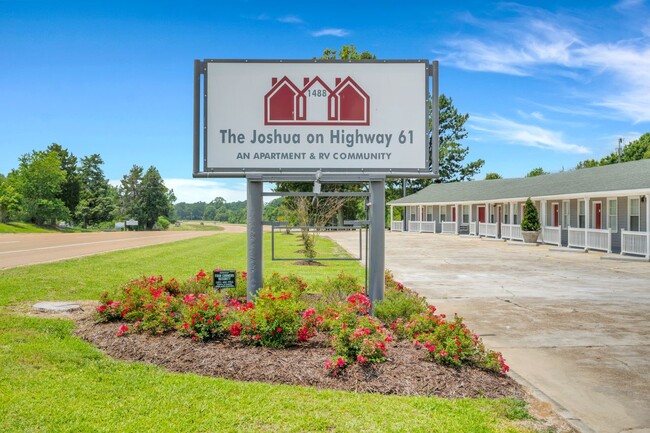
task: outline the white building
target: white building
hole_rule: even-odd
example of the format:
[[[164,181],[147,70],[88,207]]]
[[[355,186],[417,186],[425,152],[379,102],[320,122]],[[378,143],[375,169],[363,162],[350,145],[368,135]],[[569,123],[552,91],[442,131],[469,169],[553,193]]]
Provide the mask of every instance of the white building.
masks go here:
[[[604,251],[644,257],[650,261],[650,159],[563,172],[527,178],[490,180],[434,184],[414,194],[388,203],[391,208],[391,230],[430,233],[463,234],[513,240],[522,240],[520,224],[525,200],[531,196],[539,212],[542,229],[539,242],[565,247]],[[403,208],[403,221],[393,221],[394,210],[397,206]]]

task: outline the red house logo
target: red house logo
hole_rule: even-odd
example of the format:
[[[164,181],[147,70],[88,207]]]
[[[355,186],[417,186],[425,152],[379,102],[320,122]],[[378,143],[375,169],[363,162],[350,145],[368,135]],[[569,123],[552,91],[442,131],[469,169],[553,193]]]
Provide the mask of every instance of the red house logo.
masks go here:
[[[264,96],[264,125],[370,125],[370,96],[349,76],[344,79],[336,78],[335,85],[333,89],[317,76],[312,79],[304,77],[302,89],[295,85],[287,76],[278,79],[273,77],[271,90]]]

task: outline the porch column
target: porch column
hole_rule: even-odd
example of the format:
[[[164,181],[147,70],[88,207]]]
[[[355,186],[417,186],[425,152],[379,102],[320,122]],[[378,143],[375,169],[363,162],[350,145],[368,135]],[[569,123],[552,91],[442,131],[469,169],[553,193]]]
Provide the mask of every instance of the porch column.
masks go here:
[[[646,250],[647,251],[646,258],[649,262],[650,260],[650,193],[649,193],[645,195],[646,209],[646,243],[647,241]]]
[[[589,198],[585,196],[585,229],[589,229],[591,225],[590,216],[590,207]]]
[[[457,204],[455,205],[456,209],[456,221],[455,228],[456,226],[455,233],[455,234],[459,235],[459,230],[461,218],[460,212],[461,210],[461,208],[459,204]]]
[[[390,227],[391,233],[393,230],[393,211],[394,206],[391,205],[390,208]]]
[[[542,227],[546,226],[547,224],[546,208],[547,204],[546,200],[540,200],[541,219]]]
[[[510,202],[509,205],[510,208],[509,219],[510,217],[509,222],[511,225],[514,225],[514,202]]]
[[[469,222],[468,227],[470,227],[468,234],[471,233],[471,227],[473,219],[473,206],[470,202],[469,207]]]

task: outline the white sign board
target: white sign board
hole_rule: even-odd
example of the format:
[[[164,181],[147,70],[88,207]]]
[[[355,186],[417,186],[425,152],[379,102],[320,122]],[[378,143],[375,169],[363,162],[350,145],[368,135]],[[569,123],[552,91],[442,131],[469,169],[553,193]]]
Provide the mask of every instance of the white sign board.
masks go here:
[[[430,163],[427,130],[427,105],[429,66],[427,61],[375,62],[330,62],[206,61],[205,78],[205,104],[204,167],[206,171],[241,172],[242,177],[248,172],[272,173],[297,171],[301,172],[336,171],[361,173],[372,172],[428,172]]]

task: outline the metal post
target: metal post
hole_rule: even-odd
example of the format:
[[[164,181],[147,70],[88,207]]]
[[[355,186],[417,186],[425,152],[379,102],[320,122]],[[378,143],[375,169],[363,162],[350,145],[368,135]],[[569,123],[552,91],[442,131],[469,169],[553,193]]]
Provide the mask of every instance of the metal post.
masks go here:
[[[385,284],[384,278],[385,264],[385,178],[379,179],[370,179],[371,204],[369,237],[370,239],[369,263],[369,278],[368,291],[370,299],[373,304],[377,301],[383,300]]]
[[[645,229],[646,233],[646,258],[649,262],[650,260],[650,194],[646,194],[645,196],[646,206],[646,225]],[[640,227],[640,222],[639,225]]]
[[[432,136],[433,142],[431,159],[432,158],[433,173],[437,176],[439,175],[439,114],[440,109],[439,106],[439,62],[436,60],[432,62],[432,78],[433,82],[432,97],[433,101],[432,112]]]
[[[193,173],[198,173],[200,170],[200,136],[201,132],[200,125],[200,105],[201,91],[200,87],[201,81],[201,76],[202,62],[195,60],[194,63],[194,97],[193,130]]]
[[[247,177],[247,271],[248,275],[247,280],[247,300],[252,301],[257,292],[263,285],[263,228],[262,224],[263,206],[263,183],[261,178]]]

